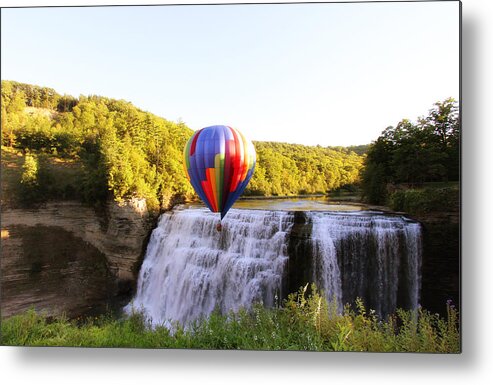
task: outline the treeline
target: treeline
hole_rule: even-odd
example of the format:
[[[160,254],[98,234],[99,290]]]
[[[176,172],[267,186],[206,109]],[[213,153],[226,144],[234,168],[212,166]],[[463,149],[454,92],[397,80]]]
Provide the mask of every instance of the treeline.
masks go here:
[[[352,151],[343,148],[337,149],[315,146],[310,146],[273,142],[254,142],[257,154],[257,163],[254,175],[245,194],[262,195],[287,195],[325,193],[341,187],[357,183],[359,179],[359,174],[363,164],[363,158]]]
[[[389,203],[390,194],[403,184],[406,188],[421,187],[427,182],[447,182],[459,180],[460,164],[460,125],[458,104],[454,99],[450,98],[442,102],[437,102],[426,117],[421,117],[415,122],[405,119],[398,123],[396,127],[391,126],[385,129],[377,140],[370,146],[365,163],[365,168],[362,174],[362,186],[364,195],[369,202],[376,204],[384,204]]]
[[[44,154],[80,161],[83,167],[83,175],[77,186],[77,196],[88,202],[103,201],[111,197],[118,201],[134,197],[146,198],[152,206],[166,206],[174,197],[190,199],[196,195],[186,178],[182,166],[182,149],[193,132],[184,123],[175,123],[138,109],[129,102],[98,96],[81,96],[59,95],[53,89],[9,81],[2,81],[1,105],[2,111],[2,145],[32,153],[25,168],[33,186],[40,186],[36,181],[36,154]],[[258,153],[256,171],[245,194],[256,195],[284,195],[321,193],[350,184],[357,183],[363,158],[352,151],[342,148],[327,148],[268,142],[256,142],[255,146]]]
[[[55,94],[49,89],[2,80],[2,144],[28,152],[57,155],[62,158],[77,159],[82,162],[84,174],[78,186],[80,196],[84,201],[93,202],[104,201],[110,195],[118,201],[133,197],[146,198],[149,204],[155,207],[165,205],[174,196],[192,196],[193,191],[182,170],[182,148],[193,132],[183,124],[171,122],[138,109],[128,102],[97,96],[81,96],[77,98]],[[32,172],[37,167],[31,163],[28,168]],[[36,107],[41,110],[31,111],[25,107]]]

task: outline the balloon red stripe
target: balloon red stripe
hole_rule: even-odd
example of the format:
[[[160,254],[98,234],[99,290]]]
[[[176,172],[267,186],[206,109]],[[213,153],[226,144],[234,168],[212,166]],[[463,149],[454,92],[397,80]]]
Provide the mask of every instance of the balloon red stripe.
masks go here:
[[[203,129],[197,131],[194,135],[190,150],[190,156],[194,155],[196,148],[197,141],[200,133]]]
[[[205,180],[207,181],[202,181],[201,183],[209,203],[212,207],[214,212],[217,212],[217,208],[214,200],[211,186],[209,180]]]
[[[241,168],[243,160],[243,147],[241,139],[238,135],[234,129],[232,129],[233,134],[235,142],[235,149],[236,151],[235,156],[232,161],[233,165],[234,172],[230,188],[230,192],[235,191],[237,187],[241,177]]]

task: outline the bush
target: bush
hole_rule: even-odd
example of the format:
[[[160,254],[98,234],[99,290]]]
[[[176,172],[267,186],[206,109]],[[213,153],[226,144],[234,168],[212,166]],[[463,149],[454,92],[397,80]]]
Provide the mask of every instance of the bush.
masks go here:
[[[28,153],[25,157],[21,175],[19,195],[20,201],[24,203],[30,203],[38,201],[40,198],[39,169],[39,164],[37,156],[29,154]]]
[[[448,211],[459,207],[459,191],[458,187],[445,187],[443,188],[411,189],[407,190],[397,191],[392,194],[389,199],[389,204],[392,209],[398,211],[403,211],[412,214],[421,214],[439,211]]]

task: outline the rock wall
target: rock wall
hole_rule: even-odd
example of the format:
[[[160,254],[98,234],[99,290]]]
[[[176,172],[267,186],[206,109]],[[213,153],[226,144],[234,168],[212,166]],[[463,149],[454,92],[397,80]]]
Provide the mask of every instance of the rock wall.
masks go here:
[[[313,248],[310,240],[312,231],[312,224],[309,220],[304,212],[294,211],[294,222],[291,231],[288,244],[288,266],[286,270],[287,274],[283,281],[284,283],[283,291],[284,297],[291,293],[295,293],[308,282],[312,282],[314,274],[313,268]]]
[[[110,304],[119,302],[132,294],[135,284],[147,239],[155,224],[155,216],[149,215],[144,200],[133,200],[120,205],[112,201],[100,210],[77,202],[63,202],[49,203],[34,209],[3,209],[2,216],[1,303],[2,317],[7,317],[33,306],[38,310],[43,310],[50,314],[65,312],[70,316],[99,311]]]
[[[149,214],[144,201],[134,200],[121,205],[112,202],[99,209],[76,202],[64,202],[50,203],[35,209],[3,208],[1,219],[1,286],[0,297],[2,317],[7,317],[33,306],[50,314],[65,312],[70,316],[99,312],[112,304],[116,308],[126,302],[134,293],[138,274],[149,236],[156,223],[156,217]],[[428,215],[415,218],[423,224],[423,248],[421,305],[434,313],[445,314],[445,303],[450,298],[456,305],[460,305],[460,234],[458,213],[448,215]],[[312,278],[313,272],[310,268],[313,256],[311,244],[307,241],[311,232],[311,226],[304,213],[296,213],[287,252],[292,256],[303,254],[304,258],[290,259],[282,290],[284,294],[294,292]]]
[[[458,211],[449,213],[444,213],[424,215],[418,217],[423,226],[423,249],[422,272],[422,290],[421,305],[426,309],[433,313],[438,313],[444,316],[446,315],[446,303],[449,299],[458,308],[460,308],[460,265],[461,261],[460,250],[460,220]]]

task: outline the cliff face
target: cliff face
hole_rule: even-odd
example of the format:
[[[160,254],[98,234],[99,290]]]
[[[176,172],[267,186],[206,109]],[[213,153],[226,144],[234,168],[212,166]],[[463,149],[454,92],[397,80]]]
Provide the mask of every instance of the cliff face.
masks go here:
[[[149,214],[144,201],[134,200],[121,205],[114,202],[109,203],[101,210],[75,202],[49,203],[40,208],[32,209],[5,208],[2,212],[1,308],[3,317],[7,317],[31,307],[52,314],[64,311],[70,316],[99,311],[110,304],[129,296],[134,288],[147,239],[155,223],[155,217]]]
[[[121,305],[129,300],[134,291],[138,274],[149,236],[156,222],[156,217],[149,214],[144,201],[135,200],[122,205],[112,202],[99,209],[76,202],[66,202],[50,203],[36,209],[3,208],[2,212],[1,285],[0,297],[2,317],[7,317],[32,307],[53,314],[63,312],[70,316],[99,312],[109,305]],[[421,305],[432,312],[444,313],[446,300],[451,299],[457,306],[460,300],[459,293],[460,234],[458,213],[444,213],[416,217],[423,224],[423,248]],[[303,213],[297,211],[288,247],[290,257],[283,293],[295,292],[313,277],[312,264],[312,246],[308,241],[311,231],[311,225]]]
[[[421,305],[431,312],[446,315],[446,302],[450,299],[457,308],[460,304],[460,265],[461,261],[460,250],[460,219],[458,211],[454,210],[448,213],[437,213],[422,215],[417,218],[423,224],[423,249],[422,272],[422,292]]]

